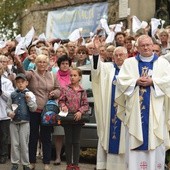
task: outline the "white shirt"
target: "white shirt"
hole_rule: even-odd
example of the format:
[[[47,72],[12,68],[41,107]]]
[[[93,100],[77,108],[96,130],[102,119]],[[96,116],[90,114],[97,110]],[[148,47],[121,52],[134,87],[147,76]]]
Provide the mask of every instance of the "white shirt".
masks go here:
[[[0,97],[0,121],[3,120],[11,119],[7,116],[6,108],[6,104],[8,99],[10,95],[14,90],[12,83],[9,79],[4,77],[5,76],[1,76],[1,81],[2,95]]]

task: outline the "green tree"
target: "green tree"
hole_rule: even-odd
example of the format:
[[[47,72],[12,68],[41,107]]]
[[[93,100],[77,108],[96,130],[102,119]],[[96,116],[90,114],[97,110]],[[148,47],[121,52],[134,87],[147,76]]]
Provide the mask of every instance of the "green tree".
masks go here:
[[[32,5],[39,4],[41,5],[49,3],[55,0],[0,0],[3,2],[0,2],[0,39],[8,39],[13,38],[18,34],[20,33],[21,29],[20,25],[22,14],[23,11],[26,10],[32,6]]]

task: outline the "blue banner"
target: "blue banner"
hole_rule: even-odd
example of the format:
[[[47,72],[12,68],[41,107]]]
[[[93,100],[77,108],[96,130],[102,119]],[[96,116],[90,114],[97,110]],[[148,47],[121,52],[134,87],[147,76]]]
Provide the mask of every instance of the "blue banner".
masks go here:
[[[70,7],[54,11],[50,11],[48,14],[47,20],[46,31],[46,37],[50,39],[55,38],[68,39],[68,37],[75,29],[79,28],[83,28],[82,36],[85,37],[89,37],[89,33],[92,32],[96,32],[97,29],[99,25],[101,19],[103,15],[107,15],[108,7],[108,2],[104,2],[102,3],[88,4],[74,7]]]

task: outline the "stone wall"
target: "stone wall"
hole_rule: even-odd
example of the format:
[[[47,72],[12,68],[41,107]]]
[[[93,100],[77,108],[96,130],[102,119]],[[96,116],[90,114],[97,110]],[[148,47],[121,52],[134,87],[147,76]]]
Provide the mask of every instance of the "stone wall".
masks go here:
[[[56,0],[52,3],[48,4],[41,6],[43,5],[38,5],[31,7],[28,11],[24,12],[22,18],[22,35],[25,35],[31,27],[33,25],[36,30],[37,35],[41,34],[41,33],[45,32],[46,24],[47,17],[48,11],[53,10],[57,10],[57,9],[66,7],[71,6],[75,6],[87,3],[105,2],[107,1],[109,5],[108,6],[108,23],[111,24],[121,21],[122,21],[126,24],[125,25],[129,27],[130,26],[128,21],[130,20],[129,17],[119,19],[119,10],[118,12],[119,6],[119,0]],[[128,6],[130,9],[130,15],[135,15],[141,20],[145,20],[149,22],[150,18],[154,17],[155,11],[155,0],[144,0],[140,1],[134,0],[128,0]]]
[[[47,16],[48,12],[46,11],[34,11],[36,12],[31,12],[25,16],[23,20],[22,21],[21,31],[22,35],[24,35],[30,30],[33,25],[35,29],[37,34],[38,35],[42,33],[45,33],[46,24]]]
[[[140,1],[136,0],[129,0],[130,13],[131,15],[135,15],[141,20],[150,21],[150,19],[154,17],[155,13],[156,6],[155,1],[156,0],[140,0],[142,1],[138,0]]]
[[[28,11],[24,12],[22,18],[23,18],[22,21],[21,31],[22,35],[25,35],[33,25],[35,29],[37,34],[38,35],[44,32],[45,32],[46,24],[47,17],[48,11],[66,7],[71,6],[75,6],[87,3],[104,2],[107,0],[61,0],[56,0],[55,2],[42,6],[38,5],[31,7]]]

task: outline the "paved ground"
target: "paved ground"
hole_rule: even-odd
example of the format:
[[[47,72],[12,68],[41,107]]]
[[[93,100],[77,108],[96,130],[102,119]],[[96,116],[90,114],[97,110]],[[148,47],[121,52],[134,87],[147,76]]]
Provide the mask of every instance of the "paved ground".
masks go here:
[[[79,165],[81,170],[94,170],[95,166],[95,164],[81,163]],[[60,163],[62,164],[58,166],[54,166],[53,163],[55,161],[51,161],[51,164],[52,170],[65,170],[66,168],[66,163],[64,161]],[[0,164],[0,170],[9,170],[11,169],[11,165],[10,160],[5,164]],[[41,160],[37,160],[36,170],[43,170],[43,165]],[[22,170],[22,166],[20,166],[19,170]]]

